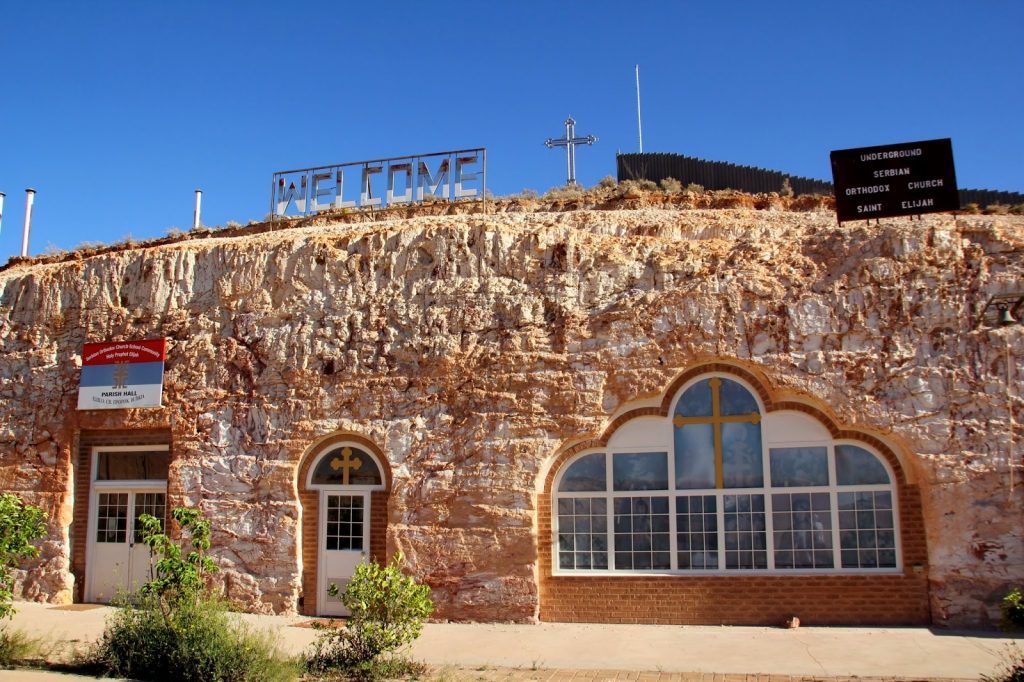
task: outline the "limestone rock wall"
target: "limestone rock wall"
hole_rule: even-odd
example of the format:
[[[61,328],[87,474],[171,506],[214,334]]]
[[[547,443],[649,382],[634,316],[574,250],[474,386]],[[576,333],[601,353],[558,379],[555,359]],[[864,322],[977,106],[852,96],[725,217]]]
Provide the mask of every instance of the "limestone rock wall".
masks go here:
[[[393,472],[388,548],[404,550],[413,571],[432,584],[440,618],[530,621],[538,611],[537,555],[551,540],[536,536],[536,493],[547,464],[567,442],[598,435],[614,413],[631,401],[658,395],[686,367],[713,358],[758,364],[778,388],[815,397],[842,422],[876,430],[899,445],[924,494],[934,620],[953,625],[989,624],[1008,585],[1024,581],[1021,449],[1010,425],[1022,419],[1024,329],[974,327],[989,294],[1024,289],[1024,219],[1008,216],[940,216],[837,227],[833,213],[742,209],[640,209],[416,218],[355,225],[319,225],[238,238],[212,238],[130,249],[61,263],[10,265],[0,273],[0,486],[51,510],[50,531],[39,563],[20,577],[23,598],[61,602],[71,595],[69,528],[73,514],[73,454],[80,429],[170,427],[174,502],[200,505],[214,521],[216,553],[229,594],[254,611],[294,610],[300,590],[299,505],[295,477],[300,458],[317,438],[339,431],[358,433],[380,445]],[[78,413],[75,405],[83,342],[168,337],[163,409]]]

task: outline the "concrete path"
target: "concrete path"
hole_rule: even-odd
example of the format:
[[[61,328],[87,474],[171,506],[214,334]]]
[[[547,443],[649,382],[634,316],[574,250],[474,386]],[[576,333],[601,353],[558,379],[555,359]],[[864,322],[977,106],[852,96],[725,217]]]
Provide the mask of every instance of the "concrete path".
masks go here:
[[[412,656],[431,665],[439,677],[455,680],[657,679],[725,681],[738,680],[832,679],[855,677],[917,680],[936,679],[975,679],[994,672],[1011,641],[1024,650],[1024,640],[993,633],[959,633],[921,628],[801,628],[793,630],[753,627],[567,624],[550,623],[530,625],[431,623],[413,647]],[[51,641],[82,646],[99,638],[110,608],[91,605],[54,606],[17,602],[18,612],[10,625]],[[314,640],[317,634],[306,617],[239,615],[241,619],[258,628],[277,631],[283,651],[298,655]],[[38,677],[27,671],[0,671],[0,680],[73,680],[71,676]]]

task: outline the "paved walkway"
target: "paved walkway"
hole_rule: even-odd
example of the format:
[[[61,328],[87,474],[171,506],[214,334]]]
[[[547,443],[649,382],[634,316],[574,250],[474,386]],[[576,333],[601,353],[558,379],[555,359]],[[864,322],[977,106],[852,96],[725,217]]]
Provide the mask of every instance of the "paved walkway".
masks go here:
[[[1009,643],[1014,642],[1024,650],[1024,640],[993,633],[959,633],[921,628],[801,628],[793,630],[755,627],[571,624],[549,623],[534,625],[430,623],[412,648],[413,657],[429,664],[438,680],[675,680],[691,682],[788,682],[798,680],[844,680],[852,677],[908,680],[977,679],[996,670]],[[10,625],[46,639],[81,646],[98,639],[111,608],[91,605],[54,606],[17,602],[18,612]],[[259,628],[277,630],[283,651],[299,654],[316,638],[316,631],[309,627],[312,619],[300,617],[240,615],[242,619]],[[0,680],[73,680],[70,676],[22,671],[0,671]]]

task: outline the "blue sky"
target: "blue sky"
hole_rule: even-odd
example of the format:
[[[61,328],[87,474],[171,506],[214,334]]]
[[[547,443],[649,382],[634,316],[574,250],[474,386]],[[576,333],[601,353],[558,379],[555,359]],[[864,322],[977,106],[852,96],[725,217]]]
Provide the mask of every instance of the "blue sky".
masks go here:
[[[387,2],[138,2],[0,0],[0,191],[7,193],[0,237],[0,263],[20,252],[26,186],[37,189],[30,254],[92,241],[151,238],[191,226],[194,189],[203,188],[203,224],[261,219],[268,213],[270,176],[279,170],[459,148],[488,147],[488,188],[499,196],[529,188],[542,192],[565,182],[565,152],[544,148],[543,141],[564,133],[563,121],[570,113],[578,122],[577,133],[598,135],[598,144],[579,150],[576,169],[581,184],[590,185],[615,172],[615,153],[637,151],[634,64],[640,64],[645,151],[673,152],[830,180],[829,150],[951,136],[960,187],[1024,191],[1024,39],[1024,4],[1018,0],[803,2]]]

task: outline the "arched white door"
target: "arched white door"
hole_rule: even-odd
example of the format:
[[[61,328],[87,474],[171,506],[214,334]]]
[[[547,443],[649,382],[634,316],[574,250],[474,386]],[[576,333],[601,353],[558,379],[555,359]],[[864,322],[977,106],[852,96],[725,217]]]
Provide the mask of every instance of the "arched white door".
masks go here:
[[[318,490],[319,512],[317,527],[317,616],[342,616],[349,615],[340,598],[359,564],[370,560],[372,501],[371,491],[384,489],[381,468],[375,457],[363,447],[355,443],[342,443],[329,446],[319,455],[309,470],[308,489]],[[332,597],[329,593],[332,584],[337,586],[338,596]]]

